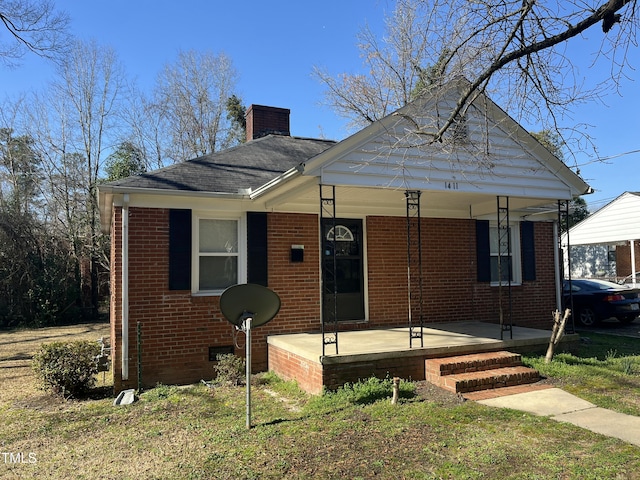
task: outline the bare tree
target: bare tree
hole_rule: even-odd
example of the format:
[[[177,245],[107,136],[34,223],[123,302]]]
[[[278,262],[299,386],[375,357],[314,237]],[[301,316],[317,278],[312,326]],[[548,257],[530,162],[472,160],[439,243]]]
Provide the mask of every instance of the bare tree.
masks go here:
[[[176,63],[165,66],[158,78],[154,103],[160,116],[166,120],[172,148],[168,153],[174,161],[180,161],[214,152],[229,146],[229,141],[234,137],[229,135],[230,124],[226,116],[226,101],[231,97],[236,84],[236,72],[229,57],[223,54],[216,55],[210,52],[183,51],[179,53]]]
[[[29,108],[29,131],[33,133],[39,152],[43,159],[43,168],[46,174],[46,194],[48,201],[47,215],[55,230],[67,240],[78,263],[84,292],[84,306],[96,313],[98,305],[98,282],[99,264],[103,256],[103,242],[100,234],[96,187],[103,172],[104,163],[119,133],[117,121],[121,118],[120,114],[124,79],[123,71],[112,49],[99,46],[92,42],[77,42],[60,66],[55,80],[44,94],[33,96]]]
[[[159,114],[160,108],[143,92],[137,89],[136,85],[129,85],[127,96],[127,108],[121,110],[123,123],[127,128],[126,137],[121,141],[130,141],[141,153],[145,168],[149,170],[165,167],[165,152],[170,150],[170,140],[165,133],[168,129],[167,121]]]
[[[70,36],[68,32],[69,20],[67,14],[56,10],[53,2],[48,0],[0,0],[0,21],[9,32],[9,39],[0,43],[0,59],[6,66],[15,66],[28,50],[29,51],[46,58],[59,59],[63,57],[70,45]]]
[[[86,205],[86,190],[83,186],[84,170],[82,166],[84,162],[83,156],[77,152],[72,139],[73,130],[65,99],[56,96],[51,89],[42,94],[33,93],[24,106],[24,117],[21,123],[24,130],[30,132],[34,137],[37,150],[42,159],[44,207],[42,213],[45,224],[52,234],[66,240],[70,248],[73,257],[77,262],[81,258],[84,217],[84,205]]]
[[[489,93],[523,124],[536,125],[548,130],[561,131],[560,122],[576,102],[598,99],[605,90],[615,89],[627,70],[626,51],[634,44],[637,24],[636,0],[585,0],[578,2],[562,2],[537,0],[398,0],[396,9],[387,19],[387,34],[381,43],[368,28],[362,31],[359,44],[366,70],[365,74],[343,74],[335,78],[323,71],[316,70],[317,77],[327,86],[326,98],[329,105],[358,125],[374,121],[402,106],[425,86],[424,72],[430,73],[426,87],[439,86],[461,75],[469,82],[461,91],[457,103],[436,126],[429,125],[422,138],[425,143],[442,142],[445,134],[465,112],[480,93]],[[596,54],[611,62],[610,76],[588,86],[578,80],[577,62],[568,55],[567,41],[580,42],[582,33],[601,24],[602,30],[593,32],[603,38]]]
[[[437,46],[432,43],[428,34],[431,27],[426,4],[413,1],[407,2],[400,0],[393,14],[386,18],[386,35],[382,40],[366,25],[357,36],[357,44],[363,59],[365,73],[343,73],[334,77],[328,72],[318,67],[314,68],[314,74],[326,87],[325,100],[337,113],[349,119],[351,128],[361,128],[382,118],[406,104],[411,100],[420,81],[420,68],[424,63],[429,64],[437,58]]]
[[[105,152],[113,146],[106,143],[107,139],[116,137],[116,120],[120,117],[119,112],[124,84],[124,73],[112,49],[98,46],[94,43],[77,42],[72,53],[60,69],[60,81],[55,85],[60,97],[67,101],[70,124],[72,129],[75,152],[84,159],[82,180],[86,196],[86,226],[84,242],[84,250],[87,254],[90,280],[91,304],[93,311],[97,314],[99,281],[98,274],[99,263],[102,256],[101,251],[103,244],[100,231],[96,188],[102,171],[102,167],[106,157]]]

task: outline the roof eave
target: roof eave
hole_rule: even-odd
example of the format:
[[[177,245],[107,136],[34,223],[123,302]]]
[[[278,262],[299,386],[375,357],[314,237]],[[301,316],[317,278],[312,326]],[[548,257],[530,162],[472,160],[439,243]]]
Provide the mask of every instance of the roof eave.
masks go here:
[[[283,173],[275,178],[254,190],[250,193],[249,197],[253,200],[258,198],[286,183],[295,178],[301,176],[304,168],[304,164],[300,164]]]
[[[137,194],[142,195],[151,195],[181,197],[218,198],[221,199],[246,199],[250,198],[249,193],[241,192],[234,193],[198,191],[175,190],[135,187],[127,187],[115,185],[102,185],[98,187],[98,199],[101,227],[102,232],[107,234],[110,232],[114,201],[115,197],[127,194],[133,195]]]

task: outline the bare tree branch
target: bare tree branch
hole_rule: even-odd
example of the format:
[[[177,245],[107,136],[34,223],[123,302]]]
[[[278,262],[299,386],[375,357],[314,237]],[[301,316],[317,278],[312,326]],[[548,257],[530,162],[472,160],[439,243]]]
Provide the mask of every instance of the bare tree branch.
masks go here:
[[[508,64],[537,52],[550,48],[578,35],[599,22],[603,21],[603,31],[608,32],[612,25],[620,19],[616,12],[629,3],[635,4],[635,0],[610,0],[592,14],[574,26],[570,25],[564,31],[538,42],[526,45],[499,56],[495,61],[472,81],[461,96],[447,120],[435,136],[433,141],[439,141],[452,124],[456,118],[475,92],[483,89],[494,74]],[[529,5],[519,22],[520,25],[527,13],[531,11],[535,0],[528,0]],[[613,22],[612,18],[618,18]]]
[[[383,41],[378,40],[367,28],[359,38],[364,67],[362,73],[331,75],[316,68],[315,75],[327,88],[325,96],[328,105],[360,127],[377,120],[403,106],[426,89],[433,93],[441,86],[458,77],[464,77],[469,81],[455,104],[442,113],[442,117],[422,132],[414,132],[430,143],[446,141],[445,134],[480,93],[488,93],[523,125],[535,125],[538,129],[564,130],[572,141],[566,141],[569,151],[575,144],[591,143],[583,125],[559,125],[560,120],[566,122],[572,107],[579,102],[600,100],[603,93],[614,91],[628,66],[626,59],[629,46],[636,44],[635,35],[637,27],[636,0],[583,0],[579,2],[560,2],[546,0],[396,0],[396,10],[389,16]],[[611,74],[599,80],[579,72],[580,61],[568,48],[569,40],[578,45],[589,29],[602,36],[602,42],[595,52],[597,61],[611,60]],[[597,24],[602,24],[602,31],[593,29]]]
[[[236,85],[237,74],[230,58],[224,54],[214,54],[210,52],[181,51],[175,63],[166,65],[159,76],[155,91],[156,99],[156,113],[166,124],[167,134],[171,139],[171,151],[167,155],[175,161],[183,161],[190,158],[197,157],[228,147],[230,124],[226,118],[226,101],[232,95]]]
[[[69,19],[66,13],[57,11],[53,2],[49,0],[24,0],[12,1],[0,0],[0,21],[9,33],[11,39],[0,43],[0,59],[6,66],[15,66],[24,55],[28,51],[49,59],[58,60],[62,58],[68,50],[70,46],[71,37],[68,30],[69,26]]]

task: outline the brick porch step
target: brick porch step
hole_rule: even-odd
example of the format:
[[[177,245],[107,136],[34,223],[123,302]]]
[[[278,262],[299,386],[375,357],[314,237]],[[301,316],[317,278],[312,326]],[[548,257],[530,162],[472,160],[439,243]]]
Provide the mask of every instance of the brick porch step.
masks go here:
[[[503,351],[500,352],[490,352],[442,358],[430,359],[425,360],[426,380],[447,390],[457,393],[465,393],[513,386],[534,383],[540,380],[539,371],[523,366],[520,354]]]

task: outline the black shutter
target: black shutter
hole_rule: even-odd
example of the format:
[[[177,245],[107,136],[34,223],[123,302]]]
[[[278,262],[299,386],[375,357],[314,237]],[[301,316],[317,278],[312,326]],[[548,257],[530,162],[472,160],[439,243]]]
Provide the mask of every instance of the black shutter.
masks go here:
[[[248,283],[252,283],[267,286],[268,282],[268,266],[267,225],[267,214],[263,212],[247,212],[247,233],[248,237],[247,246],[247,277]]]
[[[169,213],[169,290],[191,290],[191,267],[192,245],[192,215],[191,210],[185,209],[172,209]]]
[[[522,273],[524,281],[532,281],[536,280],[535,255],[534,224],[534,222],[524,221],[526,222],[521,222],[521,241],[522,263]]]
[[[483,220],[476,220],[476,238],[477,260],[477,280],[480,282],[491,282],[491,276],[490,245],[489,221]]]

